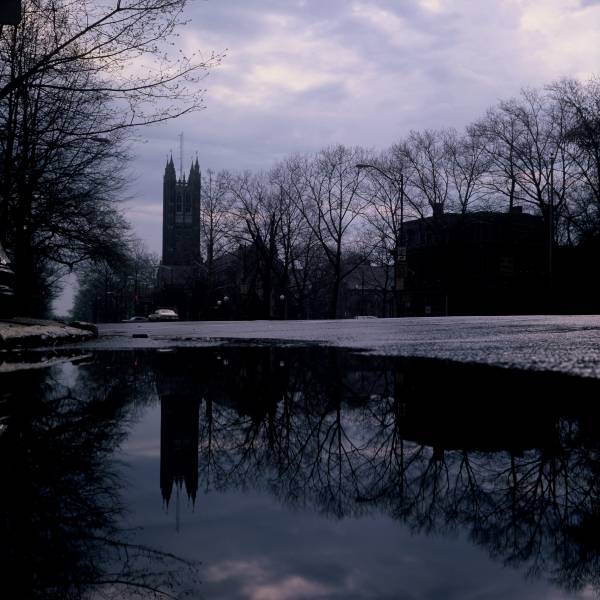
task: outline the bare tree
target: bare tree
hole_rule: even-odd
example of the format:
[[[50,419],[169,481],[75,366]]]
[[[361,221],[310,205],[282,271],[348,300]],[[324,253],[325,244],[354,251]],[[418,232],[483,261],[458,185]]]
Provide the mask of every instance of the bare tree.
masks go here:
[[[180,49],[174,49],[177,27],[184,23],[182,12],[187,0],[108,0],[104,2],[93,0],[24,0],[22,8],[23,17],[19,27],[0,29],[3,42],[18,51],[20,38],[28,30],[35,29],[42,39],[37,51],[18,72],[6,65],[0,71],[0,102],[24,86],[83,91],[94,94],[102,93],[119,102],[120,113],[112,127],[129,126],[168,119],[202,107],[202,91],[194,85],[206,74],[206,69],[218,63],[222,57],[212,54],[205,58],[199,55],[186,56]],[[98,76],[73,82],[65,75],[74,71],[84,72]]]
[[[287,309],[292,302],[297,313],[307,318],[312,314],[320,314],[318,308],[323,276],[323,253],[314,231],[303,217],[301,208],[303,195],[307,193],[306,181],[303,177],[304,157],[293,155],[275,167],[270,175],[281,196],[282,208],[282,217],[280,221],[279,236],[280,258],[282,262],[282,290],[286,297],[284,301]]]
[[[364,202],[361,187],[365,175],[356,169],[356,164],[365,162],[366,152],[360,148],[349,148],[342,145],[323,149],[313,157],[306,157],[300,161],[297,171],[300,177],[288,193],[296,204],[304,220],[314,235],[328,261],[331,271],[331,290],[329,304],[329,315],[333,318],[338,316],[338,305],[341,283],[360,264],[343,265],[343,254],[346,244],[350,242],[358,224],[364,207]]]
[[[48,303],[48,280],[41,276],[42,271],[60,272],[86,259],[105,259],[115,246],[109,242],[126,227],[116,208],[117,191],[122,188],[122,166],[127,155],[124,145],[126,131],[135,126],[161,121],[202,108],[202,90],[196,85],[209,67],[219,63],[220,57],[187,57],[173,48],[177,25],[181,25],[185,0],[121,0],[101,3],[90,0],[24,0],[22,22],[18,26],[0,28],[0,127],[2,131],[0,186],[0,239],[14,260],[18,303],[24,312],[40,313]]]
[[[449,197],[449,193],[451,174],[450,163],[446,147],[444,143],[445,132],[426,130],[422,132],[411,131],[407,139],[399,145],[393,147],[392,151],[403,165],[407,187],[407,196],[411,205],[421,217],[427,216],[430,211],[443,210]]]
[[[237,225],[232,234],[240,245],[250,245],[253,250],[256,263],[256,272],[257,280],[254,287],[261,305],[261,314],[265,318],[273,317],[274,301],[273,296],[275,283],[279,275],[278,240],[280,226],[283,215],[281,192],[272,185],[267,173],[252,174],[248,172],[231,178],[230,189],[234,202],[232,209],[235,215]]]
[[[569,225],[573,225],[582,236],[598,232],[600,221],[600,80],[596,77],[584,83],[571,79],[565,79],[551,84],[548,88],[550,94],[556,104],[560,107],[560,111],[566,121],[563,145],[566,154],[577,179],[578,188],[572,196],[569,208]]]
[[[115,240],[122,248],[123,258],[116,264],[106,261],[86,262],[77,268],[78,280],[78,288],[73,309],[73,317],[77,319],[96,322],[116,321],[136,314],[142,316],[149,307],[156,279],[156,273],[159,261],[157,256],[147,251],[141,241],[125,239]]]
[[[463,214],[470,210],[472,206],[478,204],[484,195],[483,180],[488,171],[489,159],[485,153],[484,146],[478,136],[470,129],[460,136],[455,129],[449,129],[444,136],[444,143],[449,162],[449,172],[451,185],[450,198],[451,205],[456,207]]]
[[[204,176],[201,191],[201,211],[202,215],[201,222],[206,274],[206,296],[211,304],[215,286],[218,278],[217,267],[219,261],[231,247],[232,239],[230,233],[233,227],[233,221],[232,208],[233,200],[229,187],[231,177],[229,173],[225,171],[214,173],[209,169]]]
[[[497,109],[490,109],[485,117],[476,122],[468,128],[471,136],[480,140],[487,158],[488,171],[485,177],[485,184],[493,200],[498,204],[503,205],[496,199],[504,197],[508,198],[508,206],[509,212],[518,203],[520,198],[517,187],[517,156],[521,127],[514,115],[505,114]]]
[[[547,222],[556,218],[565,207],[568,193],[577,179],[572,169],[573,158],[568,153],[564,142],[567,128],[566,115],[560,106],[552,102],[549,97],[536,90],[524,90],[519,98],[499,103],[497,108],[489,112],[485,120],[477,125],[488,138],[488,151],[508,181],[508,194],[511,207],[517,193],[521,202],[530,205],[542,214]]]

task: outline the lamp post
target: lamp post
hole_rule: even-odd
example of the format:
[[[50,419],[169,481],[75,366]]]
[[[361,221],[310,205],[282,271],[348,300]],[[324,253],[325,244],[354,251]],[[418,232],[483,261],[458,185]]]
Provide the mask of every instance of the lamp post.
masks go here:
[[[283,320],[287,320],[287,298],[285,294],[280,294],[279,299],[282,303],[282,307],[281,311],[282,317]]]
[[[362,169],[373,169],[392,183],[397,190],[400,207],[400,219],[398,235],[396,239],[396,231],[394,231],[394,247],[392,252],[393,258],[393,309],[394,316],[404,316],[404,280],[407,272],[406,265],[407,256],[406,247],[404,243],[404,178],[403,173],[399,173],[399,177],[393,177],[376,165],[364,163],[360,163],[355,165],[359,171]],[[398,291],[400,291],[400,301],[398,307]]]
[[[554,169],[555,155],[551,153],[550,160],[549,188],[548,201],[548,231],[549,235],[548,248],[548,263],[549,283],[549,287],[552,288],[553,266],[553,254],[554,232]]]

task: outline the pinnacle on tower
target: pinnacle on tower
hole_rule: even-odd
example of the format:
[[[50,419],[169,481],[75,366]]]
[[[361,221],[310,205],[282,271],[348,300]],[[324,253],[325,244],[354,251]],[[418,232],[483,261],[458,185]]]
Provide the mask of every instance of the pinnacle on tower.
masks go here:
[[[170,158],[167,162],[167,164],[165,168],[165,176],[175,177],[176,176],[175,172],[175,168],[172,155],[171,156]]]

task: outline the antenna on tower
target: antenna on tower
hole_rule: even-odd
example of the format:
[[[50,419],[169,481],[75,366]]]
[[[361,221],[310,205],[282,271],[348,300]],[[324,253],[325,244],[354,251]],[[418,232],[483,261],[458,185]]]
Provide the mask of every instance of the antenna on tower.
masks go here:
[[[184,133],[182,132],[178,135],[180,143],[179,146],[179,179],[182,180],[183,178],[183,161],[184,139]]]

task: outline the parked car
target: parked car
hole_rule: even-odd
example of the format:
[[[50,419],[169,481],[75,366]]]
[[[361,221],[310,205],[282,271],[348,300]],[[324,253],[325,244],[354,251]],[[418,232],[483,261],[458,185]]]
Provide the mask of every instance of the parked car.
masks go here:
[[[167,309],[161,308],[150,314],[147,318],[151,321],[167,321],[178,320],[178,315],[176,311],[172,309]]]
[[[121,322],[125,323],[138,322],[147,322],[149,318],[142,316],[133,316],[129,318],[121,321]]]

